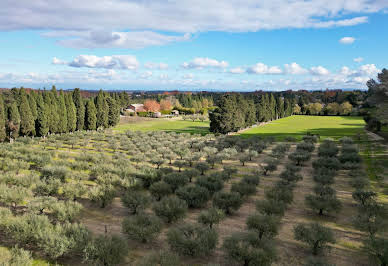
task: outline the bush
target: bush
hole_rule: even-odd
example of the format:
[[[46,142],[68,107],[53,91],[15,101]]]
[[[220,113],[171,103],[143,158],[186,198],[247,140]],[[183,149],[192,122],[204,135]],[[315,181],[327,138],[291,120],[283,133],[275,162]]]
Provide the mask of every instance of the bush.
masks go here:
[[[209,210],[202,211],[198,217],[198,222],[204,225],[206,225],[212,228],[214,224],[218,224],[225,216],[224,212],[222,210],[212,207],[214,208],[207,209]]]
[[[153,253],[149,254],[142,258],[140,262],[135,265],[142,266],[157,266],[155,265],[162,266],[180,266],[181,264],[179,257],[174,253],[171,252],[167,250],[162,250],[154,252]]]
[[[293,153],[292,153],[287,157],[292,161],[298,166],[302,166],[303,164],[303,162],[309,161],[311,157],[311,153],[304,151],[297,151]]]
[[[257,232],[258,234],[259,239],[261,239],[264,237],[268,238],[272,238],[277,235],[279,226],[280,224],[280,220],[278,216],[265,215],[257,213],[248,217],[246,222],[248,230],[253,230]]]
[[[374,262],[375,262],[381,265],[388,265],[388,241],[387,239],[379,238],[368,238],[364,243],[364,248],[369,255],[370,255]]]
[[[287,181],[288,182],[297,182],[303,179],[303,177],[299,174],[297,172],[291,171],[285,170],[287,171],[283,171],[280,175],[280,178]]]
[[[286,207],[285,203],[281,202],[274,201],[274,200],[269,199],[267,200],[257,201],[256,204],[256,209],[261,213],[267,215],[283,216],[285,211]]]
[[[314,135],[306,135],[302,137],[303,141],[305,142],[309,142],[314,143],[318,142],[318,136]]]
[[[188,208],[187,203],[183,200],[182,200],[175,196],[167,196],[169,197],[165,197],[160,201],[155,203],[153,207],[155,214],[163,219],[168,223],[171,223],[176,221],[184,217],[186,213]]]
[[[153,215],[147,214],[141,214],[125,218],[122,224],[122,230],[130,239],[140,241],[144,243],[148,242],[156,238],[162,229],[162,221],[157,217]]]
[[[314,143],[308,142],[302,142],[298,144],[296,148],[297,151],[308,152],[310,153],[314,151],[315,147]]]
[[[182,175],[186,176],[189,180],[189,182],[192,182],[193,178],[194,178],[198,177],[201,173],[196,169],[187,169],[182,172]]]
[[[167,233],[167,241],[171,249],[181,255],[196,257],[200,256],[209,255],[216,247],[218,241],[218,237],[217,232],[213,229],[195,224],[182,224],[170,229]]]
[[[249,184],[245,182],[239,182],[237,183],[233,183],[231,187],[231,192],[236,192],[240,194],[242,196],[240,197],[248,196],[252,195],[256,193],[256,186]]]
[[[116,192],[113,186],[111,185],[102,185],[100,186],[96,186],[91,189],[89,193],[89,197],[93,202],[97,202],[100,206],[101,208],[105,208],[108,204],[112,202],[116,194]]]
[[[243,177],[242,182],[249,184],[253,186],[255,186],[259,185],[260,181],[260,179],[259,175],[248,175]]]
[[[269,171],[270,172],[276,171],[278,165],[278,161],[274,159],[268,159],[264,161],[264,165],[262,165],[263,173],[265,175],[267,175]]]
[[[210,198],[210,194],[207,188],[196,185],[186,185],[186,186],[179,188],[176,192],[176,194],[180,199],[185,200],[189,208],[200,208],[204,206],[209,199]]]
[[[317,223],[312,223],[307,225],[301,224],[297,225],[294,229],[294,233],[295,239],[304,242],[309,245],[312,250],[313,255],[318,255],[320,251],[321,251],[329,246],[326,245],[330,243],[334,244],[335,240],[334,235],[331,229],[320,225]]]
[[[277,256],[275,248],[273,242],[267,240],[263,240],[259,241],[256,233],[252,232],[233,233],[232,236],[226,238],[223,244],[223,248],[229,257],[233,260],[237,262],[242,265],[256,265],[269,266],[275,261]]]
[[[214,195],[213,204],[214,206],[224,211],[225,211],[226,214],[230,214],[234,211],[238,210],[242,204],[242,199],[240,194],[235,192],[218,192]]]
[[[128,208],[131,214],[136,214],[142,211],[147,208],[150,204],[151,203],[151,199],[149,195],[144,192],[138,191],[131,189],[125,192],[121,198],[121,200],[124,206]]]
[[[95,265],[107,266],[120,264],[124,259],[128,252],[128,247],[126,241],[120,237],[115,235],[110,236],[106,235],[99,235],[85,247],[84,252],[84,260],[91,263]]]
[[[33,261],[31,253],[29,251],[16,247],[15,247],[10,250],[10,257],[9,264],[5,264],[5,265],[14,266],[31,266],[33,263]]]
[[[339,161],[344,164],[345,163],[351,162],[352,163],[357,163],[361,162],[361,157],[356,153],[341,153],[341,155],[339,157]]]
[[[323,158],[319,158],[313,162],[313,168],[316,169],[323,168],[327,168],[333,170],[339,170],[341,166],[341,165],[337,158],[329,157],[321,157]]]
[[[178,188],[183,186],[190,182],[189,181],[188,177],[184,175],[181,173],[171,173],[164,176],[163,181],[170,185],[171,188],[174,193]]]
[[[205,188],[212,194],[216,192],[221,190],[223,187],[223,182],[222,178],[218,175],[216,174],[214,174],[210,176],[201,176],[197,179],[196,183],[197,185]]]
[[[276,186],[266,191],[265,195],[267,199],[279,202],[284,202],[282,203],[288,204],[292,203],[293,199],[293,191],[287,187],[283,186]]]
[[[338,147],[334,146],[322,146],[322,144],[319,148],[318,152],[318,156],[321,157],[333,157],[337,155],[339,150]]]
[[[378,194],[372,191],[367,191],[358,189],[352,193],[352,196],[354,200],[360,204],[365,206],[366,205],[375,202],[377,195]]]
[[[61,180],[61,182],[65,182],[65,180],[70,171],[67,167],[61,166],[44,166],[41,171],[43,179],[44,178],[50,179],[52,178]]]
[[[150,186],[150,192],[153,197],[158,201],[162,198],[172,193],[172,190],[170,185],[163,181],[160,181],[155,183]]]

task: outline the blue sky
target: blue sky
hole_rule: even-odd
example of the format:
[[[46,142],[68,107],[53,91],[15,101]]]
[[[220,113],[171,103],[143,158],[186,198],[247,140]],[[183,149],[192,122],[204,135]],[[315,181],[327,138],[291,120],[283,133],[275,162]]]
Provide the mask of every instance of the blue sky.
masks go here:
[[[236,90],[263,90],[356,88],[365,89],[365,82],[387,66],[388,56],[386,49],[388,42],[388,0],[271,0],[254,1],[250,0],[210,0],[150,1],[104,0],[99,1],[85,0],[75,3],[69,0],[48,1],[1,0],[0,8],[0,87],[24,86],[38,88],[49,87],[54,84],[61,88],[68,89],[76,87],[87,89],[129,89]]]

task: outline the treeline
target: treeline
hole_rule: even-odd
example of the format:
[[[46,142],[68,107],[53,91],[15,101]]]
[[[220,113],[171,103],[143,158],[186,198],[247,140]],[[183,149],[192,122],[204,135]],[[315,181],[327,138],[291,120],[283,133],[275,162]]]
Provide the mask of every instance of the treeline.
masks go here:
[[[210,121],[210,132],[225,134],[231,132],[235,132],[239,130],[253,125],[259,122],[266,122],[289,116],[293,114],[293,107],[296,103],[294,101],[280,96],[275,97],[275,95],[271,93],[265,93],[256,98],[254,95],[230,94],[226,94],[221,97],[218,102],[217,107],[214,111],[209,114]]]
[[[37,136],[44,137],[49,134],[74,132],[80,130],[94,130],[98,128],[107,128],[115,125],[119,122],[120,108],[120,104],[114,97],[100,90],[96,97],[88,98],[83,98],[79,89],[69,92],[59,91],[53,86],[51,90],[36,91],[32,90],[28,92],[23,88],[18,89],[16,88],[0,93],[0,141],[11,140],[19,136]]]

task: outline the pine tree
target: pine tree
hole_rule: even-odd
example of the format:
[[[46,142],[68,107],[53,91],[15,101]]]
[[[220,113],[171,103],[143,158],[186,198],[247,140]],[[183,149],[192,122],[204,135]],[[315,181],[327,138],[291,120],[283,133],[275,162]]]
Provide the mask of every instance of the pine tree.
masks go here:
[[[6,136],[5,119],[6,121],[5,112],[5,108],[2,93],[0,93],[0,141],[3,142],[5,140]]]
[[[108,118],[108,125],[110,126],[114,126],[118,124],[120,117],[120,108],[116,100],[111,97],[108,96],[106,100],[109,107]]]
[[[91,130],[95,130],[96,128],[97,119],[96,115],[97,111],[94,103],[92,99],[89,99],[87,102],[86,106],[85,119],[85,123],[86,129]]]
[[[73,101],[72,95],[70,93],[66,93],[68,94],[65,94],[65,101],[67,113],[67,132],[74,132],[76,129],[77,121],[76,112],[76,108]]]
[[[67,111],[65,102],[65,98],[63,90],[60,90],[60,93],[58,99],[58,115],[59,117],[58,130],[60,133],[64,133],[67,132],[67,126],[68,128],[67,122],[68,120],[67,115]]]
[[[33,134],[35,130],[35,126],[33,117],[27,97],[27,96],[26,92],[24,88],[21,88],[19,92],[20,94],[20,103],[19,107],[20,121],[20,132],[21,134],[26,136],[30,135],[34,135]]]
[[[78,88],[76,88],[73,93],[72,98],[73,96],[73,101],[76,108],[76,130],[82,130],[84,129],[85,117],[85,106],[82,98],[80,93],[80,89]]]
[[[37,135],[45,137],[49,131],[49,118],[48,107],[45,103],[43,98],[42,93],[38,93],[37,98],[36,96],[37,112],[36,129]]]
[[[100,88],[100,90],[95,100],[95,106],[97,110],[97,128],[101,127],[103,128],[107,128],[108,126],[108,116],[109,108],[107,108],[107,105],[104,93]]]
[[[7,129],[8,135],[9,137],[14,139],[14,138],[18,137],[19,133],[20,125],[20,116],[16,102],[12,102],[8,108],[8,118]]]

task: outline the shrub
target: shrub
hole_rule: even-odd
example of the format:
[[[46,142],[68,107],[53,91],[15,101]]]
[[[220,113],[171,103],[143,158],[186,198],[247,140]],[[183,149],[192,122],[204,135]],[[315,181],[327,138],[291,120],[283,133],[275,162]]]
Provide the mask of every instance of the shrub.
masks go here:
[[[172,190],[170,185],[163,181],[160,181],[155,183],[150,186],[150,192],[153,197],[158,201],[162,198],[172,193]]]
[[[298,144],[296,148],[297,151],[309,152],[310,153],[315,150],[315,145],[313,143],[309,142],[302,142]]]
[[[334,146],[322,146],[322,144],[319,148],[318,152],[318,156],[321,157],[333,157],[337,155],[339,150],[338,147]]]
[[[261,239],[264,237],[268,238],[272,238],[277,235],[279,226],[280,224],[280,220],[277,216],[265,215],[257,213],[248,217],[246,222],[248,230],[253,230],[257,232],[258,234],[259,239]]]
[[[341,166],[340,163],[337,158],[329,157],[321,157],[323,158],[319,158],[313,162],[313,168],[316,169],[323,168],[327,168],[333,170],[339,170]]]
[[[285,203],[281,202],[274,201],[274,200],[269,199],[267,200],[257,201],[256,204],[256,209],[261,213],[267,215],[283,216],[285,211],[286,207]]]
[[[378,263],[381,265],[388,265],[388,241],[387,239],[379,238],[368,238],[364,243],[364,248],[369,255],[370,255],[374,262]]]
[[[204,206],[209,199],[210,198],[210,194],[207,188],[196,185],[186,185],[186,186],[179,188],[176,192],[176,194],[180,199],[185,200],[189,208],[199,208]]]
[[[111,185],[103,185],[99,186],[96,186],[91,189],[89,193],[89,196],[90,200],[99,204],[101,208],[105,208],[108,204],[112,202],[116,194],[116,192],[113,186]]]
[[[147,214],[141,214],[125,218],[122,224],[122,230],[130,239],[140,241],[144,243],[148,242],[152,240],[157,237],[160,232],[162,228],[162,221],[157,217],[153,215]]]
[[[315,135],[306,135],[302,137],[303,141],[305,142],[309,142],[314,143],[318,142],[318,137]]]
[[[286,187],[282,186],[276,186],[266,191],[265,195],[267,199],[279,202],[284,202],[282,203],[288,204],[292,203],[293,199],[293,191],[290,189]]]
[[[52,178],[61,180],[61,182],[65,182],[65,180],[70,171],[69,170],[67,167],[61,166],[44,166],[41,171],[42,175],[43,178],[47,178],[48,179]]]
[[[195,168],[199,171],[200,171],[201,175],[204,175],[205,172],[210,169],[210,167],[208,163],[204,162],[198,162],[195,164]]]
[[[367,191],[358,189],[352,193],[352,196],[355,201],[362,205],[366,205],[375,201],[378,194],[372,191]]]
[[[318,253],[329,246],[326,245],[330,243],[334,244],[335,240],[334,235],[331,229],[320,225],[317,223],[312,223],[307,225],[301,224],[297,225],[294,229],[294,235],[295,239],[304,242],[309,245],[312,250],[313,255],[320,254]]]
[[[325,213],[336,212],[340,210],[342,206],[340,201],[337,199],[335,190],[328,186],[317,185],[314,189],[315,195],[310,195],[306,196],[305,201],[307,206],[313,210],[314,210],[318,211],[319,215],[323,215]]]
[[[208,227],[212,228],[214,224],[218,224],[225,216],[224,212],[222,210],[212,207],[214,208],[207,209],[209,210],[202,211],[198,217],[198,222],[205,225],[210,226]]]
[[[131,214],[136,214],[142,211],[147,208],[150,204],[151,203],[151,199],[149,195],[144,192],[138,191],[131,189],[125,192],[121,198],[121,200],[124,206],[128,208]]]
[[[196,184],[199,186],[204,187],[212,194],[216,192],[221,190],[223,187],[223,181],[221,177],[215,174],[214,174],[210,176],[201,176],[197,179]]]
[[[295,182],[299,181],[303,179],[301,175],[296,172],[292,171],[291,171],[285,170],[287,171],[283,171],[280,175],[280,178],[289,182]]]
[[[249,184],[253,186],[255,186],[259,185],[260,181],[260,177],[257,173],[256,175],[247,175],[243,177],[242,182]]]
[[[91,263],[95,265],[107,266],[120,264],[124,259],[128,252],[128,247],[126,241],[120,237],[115,235],[110,236],[108,235],[99,235],[85,247],[84,252],[84,260]]]
[[[302,166],[303,164],[303,162],[309,161],[311,157],[311,153],[304,151],[297,151],[293,153],[292,153],[287,157],[292,161],[298,166]]]
[[[180,266],[181,264],[180,260],[178,255],[167,250],[162,250],[154,252],[153,252],[147,255],[137,264],[135,265],[142,266],[156,266],[154,265],[163,266]]]
[[[242,204],[242,199],[240,194],[235,192],[218,192],[214,195],[213,204],[214,206],[224,211],[225,211],[226,214],[230,214],[234,211],[238,210]]]
[[[182,224],[170,229],[167,233],[167,241],[171,249],[181,255],[196,257],[200,256],[209,255],[216,247],[218,241],[218,237],[217,232],[213,229],[195,224]]]
[[[31,253],[29,251],[16,247],[15,247],[10,250],[10,259],[8,263],[9,266],[31,266],[33,263],[33,261]]]
[[[194,178],[198,177],[201,173],[196,169],[187,169],[182,172],[182,175],[187,177],[189,180],[189,182],[192,182],[193,178]]]
[[[299,166],[292,164],[288,163],[290,164],[287,164],[285,169],[286,171],[295,172],[295,173],[300,171],[302,169],[301,166]]]
[[[170,185],[171,188],[174,193],[178,188],[183,186],[187,184],[189,181],[188,177],[184,175],[181,173],[171,173],[164,176],[163,181]]]
[[[231,192],[236,192],[240,194],[242,196],[240,197],[248,196],[252,195],[256,193],[256,186],[249,184],[245,182],[236,182],[238,183],[233,183],[231,187]]]
[[[256,233],[252,232],[238,232],[240,233],[235,233],[231,236],[226,238],[223,244],[223,248],[229,257],[233,260],[237,262],[242,265],[257,265],[268,266],[272,264],[276,259],[277,254],[274,246],[273,242],[267,240],[263,240],[259,241]]]
[[[188,208],[187,203],[183,200],[182,200],[175,196],[167,196],[169,197],[165,197],[160,201],[155,203],[153,207],[155,214],[163,219],[168,223],[171,223],[176,221],[184,217],[186,213]]]
[[[351,162],[352,163],[357,163],[361,162],[361,157],[356,153],[341,153],[341,155],[339,157],[339,161],[344,164],[345,163]]]
[[[388,212],[384,205],[371,201],[367,205],[363,205],[359,206],[358,214],[355,218],[354,223],[357,228],[368,233],[370,237],[374,237],[378,232],[383,232],[387,230],[388,226]]]
[[[267,159],[264,161],[264,165],[262,165],[263,173],[265,175],[269,174],[268,173],[268,172],[272,172],[276,170],[278,165],[278,161],[274,159]]]

